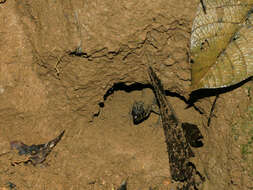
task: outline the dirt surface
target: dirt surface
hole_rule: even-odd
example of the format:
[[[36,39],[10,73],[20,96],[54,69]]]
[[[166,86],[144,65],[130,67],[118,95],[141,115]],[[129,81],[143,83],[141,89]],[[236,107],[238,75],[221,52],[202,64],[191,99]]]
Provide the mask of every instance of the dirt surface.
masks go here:
[[[0,189],[117,189],[125,179],[128,183],[128,190],[174,189],[171,179],[164,135],[158,115],[153,114],[139,125],[134,125],[130,114],[133,101],[141,97],[141,91],[149,82],[146,70],[147,65],[143,55],[147,49],[154,54],[156,61],[153,67],[161,79],[166,90],[167,96],[182,121],[197,124],[204,138],[202,147],[194,148],[195,157],[193,161],[205,178],[205,182],[201,189],[208,190],[218,189],[247,190],[253,189],[253,127],[253,85],[251,81],[224,90],[216,91],[202,90],[193,95],[193,105],[188,101],[190,84],[189,43],[192,23],[199,1],[168,0],[103,1],[39,1],[8,1],[0,4],[0,44],[1,48],[0,59]],[[64,136],[47,158],[44,164],[35,166],[22,164],[11,166],[10,141],[19,140],[29,145],[45,143],[59,135],[65,129]],[[221,93],[215,105],[210,126],[206,125],[217,92]]]

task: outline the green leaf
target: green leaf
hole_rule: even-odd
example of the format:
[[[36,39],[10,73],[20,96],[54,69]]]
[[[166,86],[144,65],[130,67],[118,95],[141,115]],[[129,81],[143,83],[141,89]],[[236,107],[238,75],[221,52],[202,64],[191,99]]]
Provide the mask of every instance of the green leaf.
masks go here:
[[[203,5],[200,3],[198,7],[197,14],[193,22],[191,38],[191,56],[193,61],[192,66],[192,90],[203,88],[215,88],[226,87],[238,83],[247,78],[253,75],[253,0],[203,0]]]

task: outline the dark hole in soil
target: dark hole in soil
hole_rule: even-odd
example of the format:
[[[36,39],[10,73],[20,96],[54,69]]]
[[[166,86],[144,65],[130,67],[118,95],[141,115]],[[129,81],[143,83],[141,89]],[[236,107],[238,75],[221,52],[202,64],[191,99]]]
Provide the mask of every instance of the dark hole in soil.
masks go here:
[[[134,83],[130,85],[126,85],[123,81],[122,83],[116,83],[109,89],[107,91],[104,95],[103,99],[106,101],[106,99],[116,91],[123,90],[121,91],[130,92],[137,90],[142,90],[146,88],[149,88],[153,90],[153,86],[150,84]],[[165,90],[165,95],[168,96],[172,97],[176,97],[183,101],[188,105],[185,109],[187,109],[190,107],[195,107],[193,108],[201,114],[203,114],[203,113],[199,108],[194,105],[195,99],[190,99],[188,100],[183,96],[177,93],[169,91],[170,90]],[[99,105],[102,109],[104,107],[104,103],[102,102],[100,102]],[[193,98],[198,97],[198,94],[196,97],[195,94]]]
[[[130,85],[126,85],[126,84],[122,82],[123,83],[117,83],[112,86],[105,94],[104,96],[104,100],[106,100],[108,96],[112,95],[114,92],[115,91],[121,90],[127,92],[131,92],[137,90],[141,90],[145,88],[151,88],[152,90],[152,85],[148,84],[136,83],[134,83]]]
[[[98,104],[100,108],[103,108],[104,107],[104,103],[102,102],[101,102]]]
[[[116,91],[120,91],[119,90],[127,92],[131,92],[137,90],[142,90],[146,88],[151,88],[152,90],[152,85],[148,84],[136,83],[134,83],[130,85],[126,85],[126,84],[122,82],[123,83],[116,83],[109,89],[107,91],[104,95],[103,98],[105,102],[106,100],[106,99]],[[98,104],[100,108],[103,108],[105,106],[104,102],[101,102]],[[94,114],[93,113],[93,117],[98,117],[100,113],[100,111]]]

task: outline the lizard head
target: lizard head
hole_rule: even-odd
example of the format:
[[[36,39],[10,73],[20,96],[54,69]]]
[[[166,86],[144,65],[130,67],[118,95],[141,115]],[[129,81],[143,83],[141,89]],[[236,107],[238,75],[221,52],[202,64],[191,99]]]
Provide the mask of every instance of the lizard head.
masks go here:
[[[133,123],[136,125],[140,123],[146,119],[147,119],[150,113],[150,110],[149,109],[145,109],[145,107],[144,102],[140,101],[135,101],[132,107],[132,112],[131,112],[133,120]]]

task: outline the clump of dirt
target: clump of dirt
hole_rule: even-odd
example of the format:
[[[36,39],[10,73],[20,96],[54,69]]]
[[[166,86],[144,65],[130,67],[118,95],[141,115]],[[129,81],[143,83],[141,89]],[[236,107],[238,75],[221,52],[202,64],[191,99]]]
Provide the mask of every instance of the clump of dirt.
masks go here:
[[[149,79],[146,72],[147,65],[143,55],[147,49],[152,53],[156,62],[152,65],[165,87],[167,96],[181,121],[197,124],[203,136],[203,146],[193,149],[196,156],[193,161],[206,179],[203,189],[252,189],[252,88],[253,84],[249,81],[229,89],[217,91],[198,91],[190,97],[189,87],[191,79],[188,49],[192,22],[198,2],[178,0],[140,1],[108,1],[99,3],[92,1],[30,1],[17,2],[8,0],[0,5],[0,44],[2,48],[0,59],[0,150],[0,188],[11,188],[10,183],[18,189],[116,189],[127,179],[128,189],[173,189],[171,179],[164,135],[158,115],[152,113],[149,118],[138,125],[133,124],[130,112],[134,100],[141,97],[142,88],[149,88]],[[10,141],[19,140],[28,145],[45,143],[54,138],[65,129],[65,135],[48,157],[45,165],[38,166],[26,165],[11,166],[8,154]],[[221,93],[215,105],[210,127],[207,123],[216,93]]]

